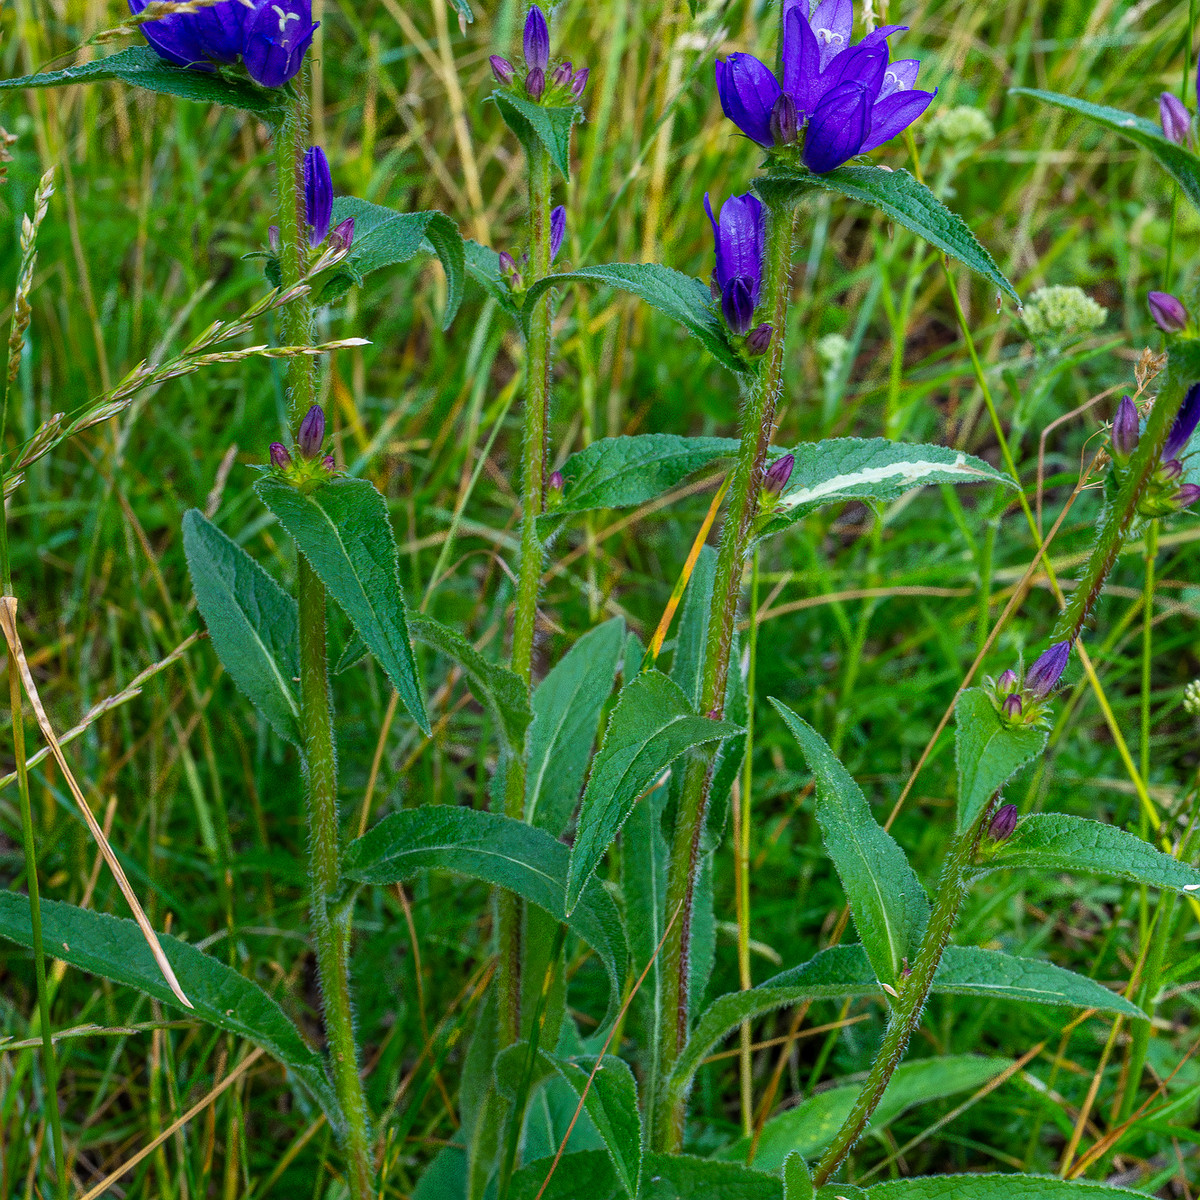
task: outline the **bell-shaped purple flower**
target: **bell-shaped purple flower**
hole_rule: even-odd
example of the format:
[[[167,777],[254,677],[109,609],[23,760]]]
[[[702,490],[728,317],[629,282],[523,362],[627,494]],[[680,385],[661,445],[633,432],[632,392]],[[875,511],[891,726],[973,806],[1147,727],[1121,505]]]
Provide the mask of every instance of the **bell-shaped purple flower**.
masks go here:
[[[252,79],[264,87],[281,87],[298,73],[317,26],[312,20],[311,0],[260,0],[259,6],[247,25],[243,57],[245,66]]]
[[[321,146],[312,146],[305,152],[303,170],[305,202],[305,217],[309,230],[309,244],[314,247],[324,242],[329,230],[332,215],[333,197],[332,178],[327,158]]]
[[[1003,841],[1012,835],[1018,820],[1018,810],[1016,804],[1006,803],[999,807],[991,820],[988,831],[989,837],[995,841]]]
[[[763,483],[763,490],[770,496],[777,497],[781,495],[789,482],[794,468],[794,455],[789,453],[774,461],[765,473]]]
[[[302,420],[297,437],[297,448],[303,457],[310,460],[319,457],[325,438],[325,415],[321,405],[312,405]]]
[[[545,15],[539,6],[535,4],[530,8],[526,18],[523,37],[523,48],[526,65],[530,70],[539,69],[544,73],[549,65],[549,30]]]
[[[1152,317],[1159,329],[1168,334],[1183,332],[1186,328],[1188,323],[1188,314],[1186,308],[1174,295],[1160,291],[1149,291],[1147,298],[1148,306]]]
[[[1026,675],[1024,682],[1025,693],[1036,699],[1044,699],[1056,685],[1064,672],[1070,655],[1071,644],[1068,640],[1050,646],[1035,662]]]
[[[1189,388],[1182,405],[1174,421],[1161,453],[1162,461],[1178,458],[1187,446],[1200,421],[1200,383],[1195,383]]]
[[[1136,406],[1129,396],[1125,395],[1118,406],[1112,425],[1111,438],[1111,446],[1114,459],[1122,464],[1130,458],[1136,449],[1139,438],[1139,416]]]
[[[507,86],[511,84],[515,76],[515,69],[512,63],[502,56],[493,54],[489,57],[489,61],[493,75],[496,81],[503,86]]]
[[[212,63],[234,63],[242,50],[247,19],[254,12],[239,0],[224,0],[192,13],[175,14],[142,24],[140,28],[149,43],[161,57],[178,66],[210,71]],[[148,0],[129,0],[129,8],[135,16],[146,9]]]
[[[839,85],[821,100],[808,123],[802,157],[806,166],[815,173],[828,172],[841,165],[858,153],[870,129],[871,92],[861,83],[852,79]]]
[[[566,211],[564,206],[559,205],[552,210],[550,220],[550,247],[551,253],[550,260],[552,264],[558,254],[564,240],[566,229]]]
[[[548,489],[553,492],[561,493],[564,487],[564,476],[560,470],[556,470],[552,472],[547,481]]]
[[[725,61],[717,60],[715,66],[717,89],[723,112],[747,136],[764,147],[772,147],[774,143],[771,126],[772,113],[781,91],[774,75],[767,66],[750,54],[734,53]]]
[[[1164,136],[1176,144],[1183,145],[1187,142],[1191,121],[1191,117],[1184,103],[1172,93],[1164,92],[1159,96],[1160,118]]]

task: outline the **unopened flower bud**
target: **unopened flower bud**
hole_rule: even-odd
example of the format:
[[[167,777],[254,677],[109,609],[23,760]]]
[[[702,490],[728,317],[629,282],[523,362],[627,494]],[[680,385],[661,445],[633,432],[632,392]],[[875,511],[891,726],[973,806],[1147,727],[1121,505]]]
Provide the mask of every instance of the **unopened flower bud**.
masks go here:
[[[526,65],[530,70],[538,69],[544,72],[549,66],[549,33],[547,20],[541,8],[535,4],[529,10],[524,27],[523,40],[523,48]]]
[[[590,70],[587,66],[574,73],[570,86],[574,98],[579,99],[582,95],[587,83]]]
[[[270,249],[274,254],[278,254],[280,249],[280,234],[278,225],[270,225],[268,231],[268,242]]]
[[[722,294],[720,284],[718,283],[716,270],[714,268],[709,281],[710,294],[714,302],[720,302]]]
[[[1179,333],[1186,329],[1188,321],[1188,313],[1182,303],[1174,296],[1168,293],[1159,291],[1150,291],[1147,297],[1150,313],[1157,326],[1165,333]]]
[[[275,468],[282,471],[287,469],[292,464],[292,458],[287,448],[281,443],[275,442],[270,445],[269,449],[270,461]]]
[[[1016,690],[1018,683],[1018,677],[1013,669],[1009,668],[1004,671],[997,681],[997,689],[1003,693],[1008,694]]]
[[[736,335],[745,335],[750,331],[755,306],[747,277],[739,276],[729,282],[723,290],[722,299],[722,311],[726,324],[730,331]]]
[[[1188,483],[1182,486],[1175,494],[1172,499],[1177,508],[1187,508],[1196,503],[1200,498],[1200,485]]]
[[[572,65],[570,61],[564,61],[556,66],[550,73],[549,81],[551,86],[556,87],[562,87],[568,85],[571,81],[573,77]]]
[[[1023,709],[1023,703],[1020,694],[1014,692],[1005,697],[1002,707],[1005,717],[1011,720],[1016,720],[1021,717]]]
[[[772,497],[777,497],[781,495],[789,482],[794,466],[794,455],[789,453],[773,462],[764,475],[763,490]]]
[[[303,457],[311,460],[319,455],[323,445],[325,436],[325,415],[320,405],[313,405],[306,414],[301,423],[297,437],[297,448]]]
[[[1169,140],[1182,146],[1187,141],[1191,118],[1184,103],[1173,94],[1164,92],[1160,96],[1160,118],[1164,135]]]
[[[549,490],[553,492],[562,492],[564,485],[564,478],[560,470],[556,470],[552,472],[547,481]]]
[[[331,236],[331,242],[334,248],[344,252],[349,250],[353,243],[355,219],[351,217],[339,223],[334,229]]]
[[[326,471],[333,473],[337,471],[336,462],[333,455],[326,455],[322,460],[322,465]]]
[[[540,100],[545,91],[546,84],[545,73],[541,68],[533,68],[527,74],[524,83],[525,89],[529,97],[535,101]]]
[[[798,116],[795,102],[787,92],[781,92],[774,104],[770,117],[770,133],[776,146],[790,145],[796,141],[798,134]]]
[[[1018,819],[1018,810],[1016,804],[1007,803],[1000,806],[994,815],[988,829],[989,837],[995,841],[1002,841],[1008,838],[1015,829]]]
[[[1024,684],[1026,692],[1035,699],[1044,699],[1056,685],[1061,677],[1069,659],[1071,645],[1069,641],[1063,641],[1048,648],[1035,662],[1026,675]]]
[[[1127,394],[1122,398],[1112,423],[1111,444],[1113,456],[1118,463],[1123,463],[1129,459],[1136,449],[1139,437],[1139,418],[1136,406]]]
[[[770,345],[773,333],[773,326],[768,323],[762,323],[751,330],[746,339],[746,349],[753,355],[761,355],[765,353]]]
[[[1169,481],[1179,478],[1183,472],[1183,463],[1178,459],[1170,459],[1160,464],[1159,472],[1162,479]]]
[[[1161,454],[1162,460],[1176,459],[1187,446],[1200,421],[1200,383],[1195,383],[1189,389],[1172,425]]]
[[[493,75],[497,82],[503,86],[509,86],[515,77],[515,67],[509,60],[499,55],[491,55],[489,61]]]
[[[554,262],[561,248],[566,232],[566,211],[564,206],[560,205],[552,209],[550,223],[550,262]]]

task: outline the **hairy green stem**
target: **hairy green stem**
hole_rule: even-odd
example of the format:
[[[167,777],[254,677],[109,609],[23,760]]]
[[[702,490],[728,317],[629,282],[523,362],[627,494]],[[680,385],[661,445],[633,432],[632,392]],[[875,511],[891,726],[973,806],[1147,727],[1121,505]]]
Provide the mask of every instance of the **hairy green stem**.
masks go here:
[[[743,411],[741,435],[716,566],[702,677],[700,711],[719,719],[723,712],[729,663],[746,554],[758,512],[766,455],[770,444],[784,364],[785,333],[796,214],[791,207],[768,208],[764,288],[768,320],[775,330],[768,351],[750,388]],[[666,913],[681,912],[667,937],[662,954],[663,999],[660,1029],[664,1078],[668,1078],[687,1038],[689,1010],[689,977],[694,895],[715,761],[713,752],[692,754],[685,771],[669,860]],[[656,1143],[661,1150],[676,1151],[682,1146],[687,1097],[665,1097],[656,1122]]]
[[[348,1184],[352,1200],[370,1200],[373,1171],[367,1124],[367,1107],[358,1068],[349,974],[349,947],[353,907],[336,905],[341,887],[336,753],[329,686],[325,587],[304,556],[298,556],[298,584],[301,724],[304,743],[310,851],[311,925],[323,1001],[323,1013],[333,1077],[344,1121],[340,1136],[347,1161]],[[275,137],[279,192],[280,265],[284,287],[290,287],[302,280],[307,256],[307,232],[304,221],[303,162],[309,126],[303,75],[295,80],[292,106]],[[315,376],[310,355],[287,360],[293,434],[316,398]],[[312,303],[303,295],[285,309],[285,338],[290,345],[312,344]]]

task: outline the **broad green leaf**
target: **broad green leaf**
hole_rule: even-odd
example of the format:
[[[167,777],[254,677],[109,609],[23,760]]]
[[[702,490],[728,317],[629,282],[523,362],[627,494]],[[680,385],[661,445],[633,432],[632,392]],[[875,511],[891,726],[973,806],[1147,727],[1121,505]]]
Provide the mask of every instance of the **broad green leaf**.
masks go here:
[[[500,274],[498,252],[469,238],[465,243],[465,268],[468,275],[479,283],[486,293],[495,300],[503,311],[516,322],[520,323],[521,309],[505,279]]]
[[[553,1156],[531,1162],[513,1174],[509,1196],[510,1200],[611,1200],[624,1196],[608,1154],[598,1149],[566,1154],[556,1163]],[[549,1185],[541,1191],[549,1175]]]
[[[957,823],[959,831],[968,830],[991,799],[1019,769],[1037,757],[1045,747],[1048,736],[1046,730],[1028,726],[1009,726],[997,712],[991,700],[981,689],[973,688],[963,693],[955,706],[956,728],[956,753],[958,777]]]
[[[962,1174],[891,1180],[868,1189],[868,1195],[874,1200],[1104,1200],[1122,1198],[1145,1200],[1146,1193],[1079,1181],[1068,1181],[1053,1177],[1013,1174]]]
[[[573,282],[591,282],[618,288],[637,296],[682,326],[686,331],[699,340],[719,363],[737,374],[751,374],[755,370],[733,348],[712,300],[708,286],[699,280],[657,263],[628,264],[616,263],[588,267],[552,276],[538,282],[529,289],[523,307],[523,321],[527,322],[538,299],[550,288]]]
[[[1113,826],[1079,817],[1060,814],[1044,814],[1023,817],[1009,838],[998,844],[981,863],[979,873],[1003,868],[1028,867],[1054,871],[1107,875],[1176,892],[1200,893],[1200,870],[1158,850],[1141,838]]]
[[[785,1158],[782,1171],[783,1183],[783,1200],[812,1200],[815,1191],[812,1177],[804,1157],[800,1152],[791,1152]]]
[[[344,871],[349,878],[372,884],[390,884],[406,880],[420,871],[430,869],[448,870],[511,890],[566,924],[596,951],[610,979],[610,1013],[614,1013],[624,981],[628,956],[624,931],[615,904],[602,885],[595,881],[585,888],[569,916],[565,914],[563,900],[569,850],[545,831],[498,814],[451,806],[429,806],[392,813],[345,849]]]
[[[931,190],[905,170],[891,170],[872,165],[844,166],[823,174],[777,168],[756,180],[755,189],[769,204],[794,201],[813,191],[822,190],[838,193],[877,209],[891,220],[915,233],[937,249],[958,260],[989,281],[1020,305],[1018,294],[960,216],[946,208]]]
[[[876,821],[858,785],[817,732],[778,700],[770,700],[799,745],[814,778],[817,794],[816,813],[824,844],[842,882],[861,941],[881,982],[896,985],[906,962],[914,962],[929,915],[928,900],[901,847]]]
[[[352,621],[358,633],[383,668],[409,714],[428,737],[430,728],[409,636],[406,608],[399,580],[396,544],[384,499],[367,479],[335,478],[307,495],[271,475],[262,475],[254,487],[259,497],[281,522],[333,598]]]
[[[915,1060],[902,1064],[895,1071],[868,1127],[868,1132],[879,1132],[911,1107],[982,1087],[1011,1065],[1009,1058],[956,1055]],[[784,1167],[791,1151],[812,1159],[819,1155],[831,1141],[850,1112],[863,1087],[859,1083],[827,1089],[764,1123],[754,1161],[757,1170],[776,1171]],[[725,1161],[745,1161],[750,1139],[742,1139],[718,1151],[713,1157]]]
[[[803,443],[790,450],[796,459],[790,480],[760,536],[768,536],[788,528],[794,522],[821,507],[846,501],[889,502],[914,488],[937,483],[993,483],[1012,488],[1012,479],[982,460],[945,446],[900,443],[884,439],[834,438],[815,443]]]
[[[340,1110],[321,1056],[311,1048],[275,1001],[251,980],[195,947],[163,932],[157,937],[184,991],[195,1007],[185,1010],[164,980],[136,922],[46,899],[41,900],[43,942],[48,955],[95,975],[136,989],[186,1014],[254,1042],[291,1071],[313,1095],[336,1128],[341,1126]],[[33,947],[28,896],[8,891],[0,891],[0,936],[26,947]]]
[[[525,815],[526,821],[559,836],[567,825],[577,803],[597,735],[602,709],[611,693],[625,634],[624,620],[618,616],[581,637],[539,684],[532,699],[533,721],[528,733]]]
[[[486,659],[461,635],[421,613],[410,613],[408,617],[409,630],[414,641],[428,645],[444,654],[462,668],[478,701],[489,708],[508,747],[515,753],[522,747],[531,718],[527,689],[521,679],[506,667]]]
[[[468,1174],[466,1149],[463,1145],[453,1142],[443,1147],[424,1169],[412,1193],[411,1200],[466,1200]]]
[[[461,303],[466,272],[464,242],[457,226],[451,218],[436,210],[403,213],[353,197],[335,197],[332,220],[335,225],[353,216],[355,222],[352,246],[348,255],[337,264],[323,285],[318,298],[319,303],[329,303],[338,299],[374,271],[409,261],[422,251],[435,253],[441,261],[447,280],[447,299],[442,328],[447,328],[453,320]]]
[[[740,732],[737,726],[697,715],[681,689],[662,673],[652,669],[639,675],[622,689],[593,765],[581,807],[567,880],[567,911],[571,911],[638,799],[677,758],[690,748],[720,740]]]
[[[521,142],[528,154],[536,154],[542,147],[548,152],[551,161],[565,179],[570,180],[570,138],[572,125],[584,118],[580,106],[545,106],[515,95],[511,92],[498,89],[491,94],[505,122]]]
[[[1200,157],[1165,137],[1160,126],[1155,122],[1108,106],[1093,104],[1074,97],[1036,89],[1018,87],[1010,89],[1010,95],[1024,95],[1075,113],[1135,143],[1148,151],[1177,183],[1196,207],[1200,210]]]
[[[276,125],[284,116],[286,95],[281,90],[261,88],[249,82],[217,72],[204,72],[175,66],[166,62],[149,45],[138,45],[106,57],[56,71],[44,72],[0,81],[0,90],[57,87],[86,83],[120,81],[133,86],[198,102],[218,104],[251,112]]]
[[[723,458],[731,458],[737,451],[737,442],[732,439],[705,437],[684,437],[672,434],[645,434],[600,439],[569,458],[563,465],[564,489],[561,501],[545,515],[547,521],[567,514],[605,508],[617,509],[643,504],[667,492],[689,476]]]
[[[640,1200],[782,1200],[782,1184],[778,1175],[771,1175],[739,1165],[682,1155],[651,1154],[646,1156]]]
[[[243,694],[260,710],[281,737],[300,747],[299,706],[292,680],[299,674],[297,603],[241,548],[196,510],[191,508],[183,517],[184,548],[196,598],[218,658]]]

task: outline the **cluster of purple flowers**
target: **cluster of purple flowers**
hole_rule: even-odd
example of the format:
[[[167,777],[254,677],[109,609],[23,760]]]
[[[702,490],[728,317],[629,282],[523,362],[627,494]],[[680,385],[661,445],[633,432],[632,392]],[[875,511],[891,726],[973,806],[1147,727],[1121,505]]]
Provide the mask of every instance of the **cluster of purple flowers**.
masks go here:
[[[141,24],[141,29],[148,42],[161,57],[177,66],[211,72],[218,65],[233,65],[240,57],[249,76],[263,87],[278,88],[298,73],[317,26],[312,20],[311,0],[225,0],[190,13],[178,13]],[[144,11],[149,0],[127,0],[134,16]]]
[[[1042,653],[1021,679],[1013,668],[1005,670],[998,679],[986,681],[995,705],[1006,722],[1012,725],[1031,725],[1040,723],[1045,718],[1045,703],[1058,683],[1069,661],[1071,644],[1068,640],[1052,645]]]
[[[314,248],[323,244],[330,233],[334,197],[331,173],[327,158],[321,146],[313,146],[306,151],[303,166],[305,209],[305,220],[308,230],[309,245]],[[333,231],[333,248],[343,252],[349,250],[353,240],[354,218],[350,217],[340,223]],[[278,253],[279,229],[272,225],[269,230],[271,249]]]
[[[523,45],[526,73],[522,82],[525,93],[534,102],[563,103],[580,99],[585,88],[590,70],[585,67],[576,71],[569,60],[562,60],[551,69],[549,27],[544,12],[536,3],[529,9],[524,28]],[[500,55],[491,55],[489,60],[495,80],[505,87],[511,87],[518,71],[512,62]]]
[[[301,477],[296,481],[301,482],[313,476],[314,469],[319,477],[336,472],[336,462],[332,455],[322,454],[326,429],[326,418],[321,405],[313,405],[302,420],[296,439],[296,448],[301,460],[298,465],[285,445],[278,442],[271,443],[269,449],[270,461],[276,470]]]
[[[1179,482],[1185,472],[1183,456],[1200,421],[1200,382],[1190,387],[1165,441],[1156,469],[1140,508],[1142,515],[1153,517],[1169,515],[1200,501],[1200,484]],[[1110,437],[1110,453],[1119,476],[1136,450],[1140,437],[1140,421],[1137,407],[1127,394],[1122,399],[1113,420]]]
[[[511,290],[515,292],[524,291],[525,283],[521,271],[522,266],[527,265],[529,257],[528,252],[522,253],[519,261],[508,251],[501,251],[499,255],[499,265],[501,274],[507,281]],[[565,237],[566,227],[566,211],[564,206],[560,205],[551,210],[550,229],[550,263],[554,262],[560,250]]]

